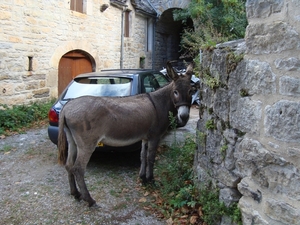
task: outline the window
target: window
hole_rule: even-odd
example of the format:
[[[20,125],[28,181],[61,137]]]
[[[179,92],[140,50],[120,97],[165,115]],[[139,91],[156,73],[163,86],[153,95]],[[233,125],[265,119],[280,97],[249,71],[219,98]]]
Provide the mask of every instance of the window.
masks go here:
[[[74,11],[76,11],[82,13],[86,13],[86,0],[71,0],[70,3],[70,9]]]
[[[28,71],[33,71],[33,56],[28,56]]]
[[[164,86],[169,83],[169,82],[164,75],[160,74],[154,74],[150,73],[152,74],[146,74],[141,76],[141,92],[143,93],[147,93],[152,92]]]
[[[129,37],[129,24],[130,20],[129,19],[130,15],[130,11],[125,11],[125,15],[123,16],[125,16],[124,21],[124,37]]]
[[[71,84],[64,95],[63,100],[73,99],[78,97],[87,95],[96,96],[129,96],[131,91],[132,79],[127,78],[111,77],[93,77],[89,78],[76,78]]]

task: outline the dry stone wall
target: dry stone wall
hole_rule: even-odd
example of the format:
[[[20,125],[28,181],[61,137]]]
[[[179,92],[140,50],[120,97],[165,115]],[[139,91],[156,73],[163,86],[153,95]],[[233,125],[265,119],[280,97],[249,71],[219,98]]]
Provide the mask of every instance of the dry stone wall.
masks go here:
[[[300,224],[300,124],[299,120],[300,110],[299,92],[300,88],[300,1],[290,0],[248,0],[246,4],[247,14],[249,24],[246,31],[245,42],[241,40],[220,45],[214,51],[204,52],[202,66],[202,77],[200,119],[198,123],[198,148],[195,158],[195,168],[199,186],[212,183],[220,189],[219,199],[229,205],[237,201],[242,213],[243,225],[254,224],[272,225],[287,224]],[[224,217],[220,224],[231,224]]]

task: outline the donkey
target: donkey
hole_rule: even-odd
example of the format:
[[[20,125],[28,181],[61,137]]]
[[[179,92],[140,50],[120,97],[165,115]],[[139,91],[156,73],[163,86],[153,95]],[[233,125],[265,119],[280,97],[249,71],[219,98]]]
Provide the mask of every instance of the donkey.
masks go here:
[[[156,152],[160,139],[170,125],[169,116],[169,112],[176,116],[177,126],[183,126],[188,122],[192,96],[191,79],[193,68],[191,63],[187,68],[186,73],[182,75],[178,75],[173,69],[169,61],[166,66],[168,74],[172,80],[169,84],[159,89],[154,92],[125,97],[105,97],[83,96],[69,101],[60,112],[58,145],[59,153],[59,163],[65,166],[68,176],[71,194],[78,200],[83,199],[91,206],[96,204],[95,200],[91,197],[86,185],[84,178],[84,174],[89,160],[97,145],[100,142],[107,145],[116,147],[129,145],[142,140],[141,157],[141,165],[139,175],[143,183],[154,181],[153,170]],[[80,193],[77,188],[76,182],[80,190]]]

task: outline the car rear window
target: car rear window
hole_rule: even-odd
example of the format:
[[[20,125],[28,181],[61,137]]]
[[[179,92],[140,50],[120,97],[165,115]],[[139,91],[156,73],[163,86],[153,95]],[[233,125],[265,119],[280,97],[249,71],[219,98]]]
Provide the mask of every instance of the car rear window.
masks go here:
[[[75,79],[66,91],[64,97],[63,95],[63,100],[71,99],[86,95],[97,96],[129,96],[130,94],[132,79],[128,78],[120,77],[92,77],[90,78],[79,78]]]

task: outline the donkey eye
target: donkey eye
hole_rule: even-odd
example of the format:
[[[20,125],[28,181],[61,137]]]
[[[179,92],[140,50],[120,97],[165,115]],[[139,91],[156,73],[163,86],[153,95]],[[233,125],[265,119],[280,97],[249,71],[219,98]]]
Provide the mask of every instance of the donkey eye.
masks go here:
[[[174,91],[174,96],[177,97],[178,97],[179,94],[177,90]]]

